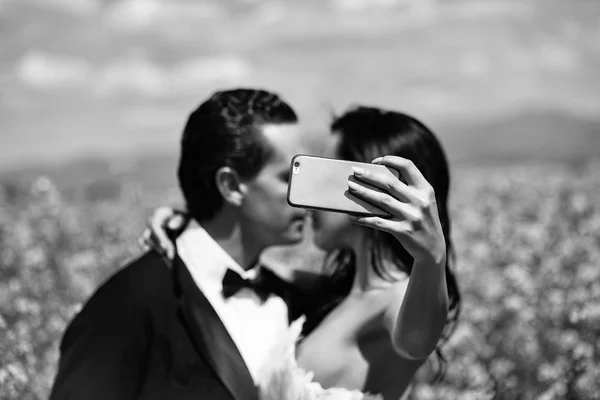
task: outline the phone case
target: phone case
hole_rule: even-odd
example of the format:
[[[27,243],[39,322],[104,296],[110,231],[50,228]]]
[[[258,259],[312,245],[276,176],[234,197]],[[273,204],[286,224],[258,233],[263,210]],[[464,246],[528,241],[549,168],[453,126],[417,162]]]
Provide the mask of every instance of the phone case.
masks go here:
[[[348,191],[347,180],[357,181],[352,170],[353,166],[376,172],[381,172],[397,178],[398,172],[382,165],[356,162],[306,155],[297,155],[291,160],[289,182],[287,198],[289,204],[294,207],[298,207],[344,213],[356,215],[390,217],[389,213],[369,203],[350,195]],[[380,191],[380,189],[361,182],[361,185],[369,186],[375,190]]]

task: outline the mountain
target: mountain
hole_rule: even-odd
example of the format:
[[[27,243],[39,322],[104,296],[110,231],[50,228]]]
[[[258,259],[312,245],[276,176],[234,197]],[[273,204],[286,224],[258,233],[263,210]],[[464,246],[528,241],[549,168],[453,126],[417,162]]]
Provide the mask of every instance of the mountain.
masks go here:
[[[511,164],[551,163],[556,162],[577,163],[600,155],[600,122],[558,112],[540,111],[519,114],[501,119],[482,122],[467,121],[439,123],[432,127],[443,143],[453,168],[466,168],[480,166],[501,166]],[[149,192],[159,192],[177,187],[176,171],[178,154],[166,152],[133,154],[126,156],[76,159],[53,165],[34,165],[0,174],[0,182],[23,185],[42,175],[48,176],[64,191],[80,194],[91,189],[112,191],[112,185],[136,185]]]

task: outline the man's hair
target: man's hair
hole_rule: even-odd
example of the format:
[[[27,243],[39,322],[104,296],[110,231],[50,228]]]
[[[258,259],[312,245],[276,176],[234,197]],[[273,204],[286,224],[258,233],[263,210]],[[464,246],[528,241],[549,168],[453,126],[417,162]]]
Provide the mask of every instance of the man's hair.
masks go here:
[[[243,179],[254,179],[271,157],[272,149],[262,134],[261,127],[266,124],[276,124],[295,123],[299,120],[293,109],[276,94],[263,90],[241,88],[216,92],[190,114],[181,139],[181,153],[178,171],[179,182],[190,215],[200,222],[212,219],[222,206],[223,199],[216,185],[216,173],[220,167],[229,166]]]

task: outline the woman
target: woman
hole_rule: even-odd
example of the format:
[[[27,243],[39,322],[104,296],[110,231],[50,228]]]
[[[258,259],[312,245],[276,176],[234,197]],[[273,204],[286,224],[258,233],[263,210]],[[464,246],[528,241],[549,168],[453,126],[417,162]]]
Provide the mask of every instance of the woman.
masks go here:
[[[318,211],[313,214],[315,245],[328,252],[327,265],[333,271],[315,307],[307,313],[303,339],[297,349],[297,360],[302,369],[314,372],[314,379],[326,388],[336,387],[381,394],[384,399],[398,399],[404,394],[417,370],[435,349],[440,358],[439,344],[449,337],[459,312],[460,294],[451,269],[453,255],[447,206],[449,187],[449,167],[442,147],[432,132],[419,121],[405,114],[368,107],[357,107],[336,118],[331,127],[330,156],[351,161],[379,163],[398,170],[403,179],[389,181],[384,176],[355,170],[357,181],[380,187],[388,194],[383,196],[365,186],[348,183],[350,193],[388,211],[394,217],[387,219],[372,217],[353,218],[342,214]],[[170,213],[154,216],[160,226],[169,221]]]

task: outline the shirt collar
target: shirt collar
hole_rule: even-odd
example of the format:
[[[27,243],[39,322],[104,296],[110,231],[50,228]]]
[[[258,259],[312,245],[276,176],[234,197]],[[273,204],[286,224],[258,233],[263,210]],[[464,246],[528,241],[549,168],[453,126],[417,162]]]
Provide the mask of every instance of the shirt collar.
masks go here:
[[[247,271],[242,268],[208,233],[200,224],[195,221],[191,221],[185,231],[177,238],[176,243],[182,258],[190,270],[196,281],[210,282],[222,287],[222,280],[228,268],[238,273],[243,279],[252,279],[256,277],[260,269],[259,265]]]

